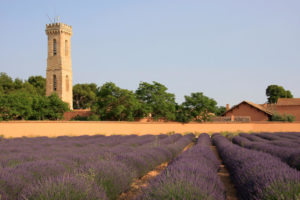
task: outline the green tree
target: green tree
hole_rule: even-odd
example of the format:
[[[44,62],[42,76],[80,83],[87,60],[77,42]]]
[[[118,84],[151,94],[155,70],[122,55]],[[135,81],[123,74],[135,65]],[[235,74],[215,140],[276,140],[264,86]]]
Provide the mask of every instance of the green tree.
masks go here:
[[[185,96],[185,100],[179,108],[180,108],[177,113],[177,120],[182,122],[186,122],[194,120],[199,121],[208,121],[214,112],[215,114],[217,110],[217,102],[213,99],[206,96],[199,92],[196,93],[193,93],[192,92],[190,96]]]
[[[18,78],[17,77],[14,81],[14,90],[21,90],[22,89],[24,84],[22,80]]]
[[[46,79],[44,77],[40,76],[31,76],[29,77],[27,82],[32,85],[35,89],[37,94],[42,95],[44,96],[46,93]]]
[[[155,119],[164,118],[170,120],[175,120],[176,116],[175,114],[176,110],[176,108],[175,95],[167,92],[167,87],[157,82],[153,81],[153,84],[148,83],[146,82],[142,82],[140,83],[138,88],[135,93],[136,93],[137,98],[141,103],[142,106],[140,111],[141,115],[146,116],[147,116],[151,113],[152,117]]]
[[[181,104],[182,105],[178,105],[177,103],[176,108],[176,121],[184,123],[190,122],[192,119],[192,118],[189,112],[189,109],[188,109]]]
[[[46,119],[53,120],[62,119],[64,114],[68,109],[68,104],[64,102],[55,94],[53,94],[48,97],[39,95],[35,95],[22,91],[17,91],[7,94],[0,94],[0,120],[42,120]]]
[[[278,98],[293,98],[293,97],[292,93],[288,90],[285,90],[282,86],[274,85],[269,85],[266,90],[266,95],[268,98],[268,103],[277,103]]]
[[[68,103],[64,102],[59,98],[57,94],[54,93],[47,97],[47,113],[45,118],[50,120],[54,120],[63,119],[63,116],[65,112],[69,110]]]
[[[220,107],[216,107],[215,114],[216,116],[220,116],[226,112],[226,107],[222,106],[218,106]]]
[[[36,95],[32,96],[32,98],[33,103],[32,106],[32,113],[29,119],[32,120],[39,120],[52,119],[56,117],[52,117],[49,113],[52,113],[51,109],[52,109],[49,104],[49,97],[38,95]]]
[[[124,121],[122,120],[132,121],[136,117],[141,105],[136,98],[133,92],[128,90],[119,88],[113,82],[108,82],[101,86],[100,90],[97,94],[97,99],[95,103],[92,108],[93,112],[99,115],[101,120],[111,120]]]
[[[0,97],[0,116],[1,120],[28,120],[32,112],[32,99],[30,95],[30,94],[22,92],[17,92],[13,93],[7,94],[2,94]]]
[[[14,83],[11,77],[9,77],[6,73],[2,72],[0,74],[0,90],[2,93],[6,93],[6,94],[14,90]]]
[[[83,109],[90,108],[96,99],[97,87],[97,85],[93,83],[89,84],[76,84],[73,88],[73,105],[75,109]]]

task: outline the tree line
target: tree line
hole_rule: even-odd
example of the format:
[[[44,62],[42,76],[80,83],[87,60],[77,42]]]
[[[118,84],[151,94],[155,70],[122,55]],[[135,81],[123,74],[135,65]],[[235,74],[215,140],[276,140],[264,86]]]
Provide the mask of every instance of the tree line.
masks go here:
[[[55,94],[49,96],[45,96],[45,90],[46,80],[41,76],[32,76],[24,81],[17,78],[14,80],[5,73],[0,73],[0,121],[3,120],[55,120],[62,119],[64,114],[68,109],[68,104],[64,102]]]
[[[108,82],[99,87],[95,83],[87,84],[76,84],[73,88],[73,105],[75,109],[84,108],[91,108],[94,114],[90,117],[94,120],[98,118],[100,120],[127,121],[132,121],[138,118],[152,117],[155,121],[161,119],[166,120],[184,122],[188,122],[193,120],[198,121],[208,121],[211,116],[218,115],[225,112],[225,107],[218,107],[215,100],[206,96],[202,92],[193,93],[189,96],[185,96],[185,101],[181,104],[176,103],[174,94],[168,92],[168,88],[162,84],[154,81],[151,83],[141,82],[136,90],[132,91],[120,88],[112,82]]]
[[[104,83],[102,86],[98,86],[94,83],[86,84],[76,84],[73,88],[73,105],[74,109],[85,109],[90,108],[93,114],[86,118],[76,118],[83,120],[100,120],[123,121],[131,121],[141,118],[150,117],[156,120],[162,119],[165,120],[182,122],[199,121],[209,121],[212,116],[219,116],[225,112],[226,108],[222,106],[217,106],[217,102],[212,98],[206,96],[201,92],[197,92],[184,96],[184,102],[180,104],[175,101],[175,95],[169,92],[167,87],[160,83],[154,81],[151,83],[141,82],[135,91],[124,89],[111,82]],[[14,80],[5,73],[0,73],[0,120],[55,120],[63,118],[63,113],[68,111],[68,104],[63,102],[55,93],[48,97],[45,94],[46,81],[44,77],[40,76],[30,76],[27,80],[15,79]],[[279,97],[285,97],[292,98],[292,93],[280,86],[275,85],[271,85],[265,90],[269,103],[276,103]]]
[[[136,119],[147,117],[151,117],[155,120],[163,119],[164,120],[187,122],[194,120],[199,121],[207,121],[211,116],[218,115],[225,111],[225,107],[218,107],[215,100],[206,96],[202,92],[193,93],[189,96],[185,96],[185,101],[181,104],[176,103],[174,94],[170,93],[165,85],[154,81],[153,83],[141,82],[136,90],[132,91],[118,87],[118,86],[110,81],[98,87],[95,83],[85,84],[76,84],[73,88],[73,105],[75,109],[83,109],[90,108],[94,114],[84,120],[101,120],[124,121],[132,121]],[[56,93],[46,98],[45,93],[46,80],[41,76],[31,76],[26,80],[22,80],[17,78],[14,80],[5,73],[0,73],[0,120],[42,120],[46,119],[53,120],[62,119],[63,115],[68,109],[68,105],[60,100]]]

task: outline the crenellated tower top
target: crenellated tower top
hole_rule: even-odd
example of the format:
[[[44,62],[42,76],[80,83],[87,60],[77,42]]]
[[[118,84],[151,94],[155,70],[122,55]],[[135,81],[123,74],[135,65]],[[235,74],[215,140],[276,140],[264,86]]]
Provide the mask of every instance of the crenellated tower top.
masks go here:
[[[47,35],[52,34],[64,33],[67,34],[72,35],[72,26],[62,23],[49,23],[51,24],[46,24],[46,30],[45,30]]]

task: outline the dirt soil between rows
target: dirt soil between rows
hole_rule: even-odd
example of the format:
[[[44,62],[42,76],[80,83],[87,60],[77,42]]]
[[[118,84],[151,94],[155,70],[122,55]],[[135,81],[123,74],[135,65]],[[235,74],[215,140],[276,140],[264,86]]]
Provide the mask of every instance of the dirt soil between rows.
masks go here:
[[[218,159],[221,163],[218,173],[218,175],[223,183],[225,187],[226,195],[226,200],[238,200],[236,188],[234,186],[230,177],[230,175],[226,167],[223,163],[221,158],[217,150],[216,146],[210,146],[213,152],[214,152]]]
[[[168,166],[169,162],[165,162],[155,167],[151,172],[150,170],[147,174],[140,178],[139,179],[135,179],[131,185],[130,189],[119,196],[117,200],[132,200],[136,198],[142,191],[142,189],[147,187],[150,181],[160,174],[161,174],[164,169]],[[192,147],[192,146],[196,143],[192,142],[184,148],[181,153]]]

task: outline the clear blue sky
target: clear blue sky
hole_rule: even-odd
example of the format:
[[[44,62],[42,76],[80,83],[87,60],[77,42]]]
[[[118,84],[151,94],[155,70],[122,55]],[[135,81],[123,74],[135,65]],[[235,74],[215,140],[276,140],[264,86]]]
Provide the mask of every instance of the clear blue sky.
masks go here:
[[[285,88],[291,90],[295,97],[300,97],[300,0],[209,0],[205,1],[199,0],[97,0],[93,1],[27,0],[0,0],[0,70],[15,78],[27,79],[31,75],[46,75],[47,38],[45,32],[45,24],[50,22],[46,15],[53,17],[60,15],[60,21],[73,26],[72,49],[73,84],[94,82],[99,85],[109,81],[116,83],[119,87],[132,90],[136,89],[141,81],[157,81],[167,86],[170,92],[175,93],[178,102],[183,102],[184,96],[194,92],[202,92],[206,95],[213,98],[221,105],[228,103],[232,105],[244,100],[262,103],[266,101],[265,90],[268,85],[273,84],[281,85]]]

